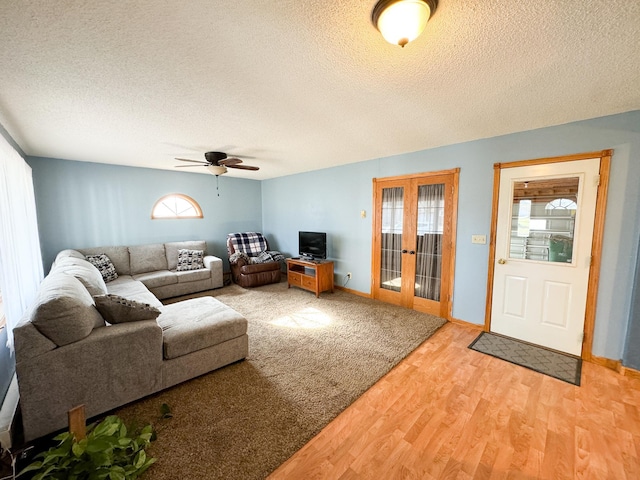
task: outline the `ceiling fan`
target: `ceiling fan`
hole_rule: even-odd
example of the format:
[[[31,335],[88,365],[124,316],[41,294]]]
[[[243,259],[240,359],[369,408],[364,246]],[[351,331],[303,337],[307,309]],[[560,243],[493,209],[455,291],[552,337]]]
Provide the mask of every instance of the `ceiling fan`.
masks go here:
[[[174,168],[205,167],[213,174],[217,176],[227,172],[227,168],[231,168],[255,171],[259,170],[259,167],[247,165],[242,165],[243,161],[239,158],[235,157],[229,157],[225,152],[210,151],[212,152],[206,152],[204,155],[206,161],[202,161],[180,158],[176,158],[176,160],[193,163],[196,165],[178,165]]]

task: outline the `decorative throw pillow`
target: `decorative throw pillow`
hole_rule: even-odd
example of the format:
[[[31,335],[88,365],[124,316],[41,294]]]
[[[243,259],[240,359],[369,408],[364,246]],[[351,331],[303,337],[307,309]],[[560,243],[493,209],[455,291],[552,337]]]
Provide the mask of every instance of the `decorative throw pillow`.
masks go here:
[[[250,263],[250,259],[249,259],[248,255],[243,252],[234,252],[229,258],[229,262],[232,264],[236,264],[242,259],[246,263]]]
[[[203,250],[179,249],[178,254],[177,271],[183,271],[196,270],[204,268],[204,261],[203,263],[204,254]]]
[[[105,282],[109,282],[119,278],[114,265],[106,254],[97,254],[95,255],[87,255],[86,259],[97,268],[100,272]]]
[[[99,295],[93,297],[97,309],[105,320],[109,323],[112,324],[145,320],[156,319],[161,313],[159,309],[148,304],[129,299],[113,294]]]

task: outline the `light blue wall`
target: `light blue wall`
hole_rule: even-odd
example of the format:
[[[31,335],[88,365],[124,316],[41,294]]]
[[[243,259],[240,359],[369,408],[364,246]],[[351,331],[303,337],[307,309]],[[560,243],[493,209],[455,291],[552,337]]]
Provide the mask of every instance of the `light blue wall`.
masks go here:
[[[222,176],[218,178],[219,191],[216,187],[216,177],[207,175],[34,157],[26,158],[33,170],[39,230],[44,266],[47,273],[56,253],[63,249],[110,245],[131,245],[172,241],[202,239],[207,241],[209,253],[226,260],[226,236],[229,232],[260,230],[262,223],[261,182]],[[151,220],[151,209],[159,198],[170,193],[182,193],[194,198],[203,210],[204,219]]]
[[[421,172],[435,171],[460,167],[460,174],[453,317],[479,325],[484,322],[487,281],[488,245],[471,244],[471,234],[490,234],[493,169],[494,163],[566,155],[614,148],[610,182],[593,351],[595,355],[618,360],[622,358],[630,311],[631,297],[640,228],[640,110],[628,113],[459,144],[264,181],[262,186],[263,206],[263,230],[271,235],[281,250],[290,254],[297,253],[297,230],[318,230],[328,232],[328,256],[335,260],[336,282],[343,285],[346,271],[354,274],[347,287],[370,293],[372,179]],[[360,218],[360,210],[368,211],[365,219]]]
[[[216,196],[214,176],[39,158],[27,158],[33,169],[44,263],[46,270],[56,253],[63,248],[145,243],[200,238],[207,240],[211,253],[225,258],[224,242],[227,232],[260,229],[269,236],[273,248],[288,254],[297,254],[297,231],[303,230],[328,232],[328,256],[336,261],[336,283],[344,285],[346,272],[354,273],[347,287],[366,293],[370,292],[372,179],[418,172],[434,171],[461,167],[458,212],[453,317],[477,324],[483,323],[486,292],[488,245],[470,244],[471,234],[490,234],[493,163],[614,149],[607,212],[593,351],[595,355],[613,359],[622,358],[630,315],[634,273],[640,235],[640,111],[470,142],[259,182],[220,176],[220,197]],[[195,197],[204,210],[205,220],[150,220],[152,204],[161,196],[175,191]],[[627,345],[627,357],[636,347]],[[367,218],[360,218],[360,210],[366,210]]]
[[[636,370],[640,370],[640,243],[638,249],[639,255],[636,261],[636,266],[635,279],[632,298],[630,318],[627,337],[623,364]]]

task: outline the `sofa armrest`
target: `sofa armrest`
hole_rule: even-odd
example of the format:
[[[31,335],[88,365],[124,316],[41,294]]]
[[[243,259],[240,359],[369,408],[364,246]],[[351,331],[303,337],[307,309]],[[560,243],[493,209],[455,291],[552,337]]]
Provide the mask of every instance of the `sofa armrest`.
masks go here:
[[[88,418],[112,409],[160,390],[162,385],[162,330],[155,320],[123,323],[94,329],[85,339],[55,349],[33,358],[16,358],[16,370],[18,379],[25,437],[27,441],[63,428],[67,425],[67,410],[84,403]]]
[[[222,259],[219,258],[214,256],[208,255],[206,256],[205,256],[203,260],[204,264],[204,267],[211,270],[215,268],[218,263],[221,267],[222,263]]]
[[[212,288],[218,288],[223,286],[223,261],[219,257],[208,255],[203,258],[205,267],[211,271]]]

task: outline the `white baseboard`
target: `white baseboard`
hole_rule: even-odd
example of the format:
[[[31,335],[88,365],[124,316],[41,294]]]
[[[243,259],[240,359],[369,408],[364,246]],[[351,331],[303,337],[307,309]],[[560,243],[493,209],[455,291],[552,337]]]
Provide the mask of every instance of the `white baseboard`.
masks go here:
[[[4,452],[8,450],[12,447],[12,430],[19,399],[19,393],[16,373],[14,373],[3,403],[0,409],[0,446]]]

